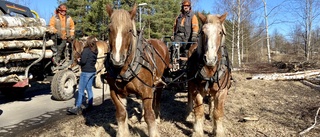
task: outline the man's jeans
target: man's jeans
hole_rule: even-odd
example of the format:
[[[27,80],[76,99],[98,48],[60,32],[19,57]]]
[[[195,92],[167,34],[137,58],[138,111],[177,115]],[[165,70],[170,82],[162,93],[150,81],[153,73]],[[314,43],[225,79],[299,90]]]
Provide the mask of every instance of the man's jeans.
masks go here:
[[[80,77],[78,89],[78,95],[76,99],[76,107],[81,107],[82,101],[83,103],[83,98],[85,98],[84,91],[85,90],[87,91],[88,97],[88,105],[93,105],[93,95],[92,86],[95,74],[95,72],[81,72]],[[85,99],[84,101],[86,101]]]

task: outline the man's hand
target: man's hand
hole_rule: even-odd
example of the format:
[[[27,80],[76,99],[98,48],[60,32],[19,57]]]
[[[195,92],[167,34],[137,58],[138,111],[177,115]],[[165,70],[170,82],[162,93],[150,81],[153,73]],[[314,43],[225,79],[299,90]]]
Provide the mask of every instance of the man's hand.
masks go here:
[[[171,36],[170,39],[172,41],[174,41],[174,36]]]
[[[51,34],[55,34],[56,32],[53,28],[49,28],[49,26],[46,30],[46,32]]]
[[[55,32],[51,29],[47,30],[47,32],[51,34],[55,34]]]
[[[197,42],[198,40],[197,35],[198,37],[198,33],[194,32],[193,31],[191,41],[193,42]]]
[[[68,38],[67,36],[67,41],[72,42],[74,40],[74,36],[69,36]]]

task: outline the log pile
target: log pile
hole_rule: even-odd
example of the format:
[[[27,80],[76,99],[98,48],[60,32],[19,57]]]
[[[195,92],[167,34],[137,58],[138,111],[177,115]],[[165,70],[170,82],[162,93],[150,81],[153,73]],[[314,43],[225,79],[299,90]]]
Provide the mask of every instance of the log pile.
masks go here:
[[[18,82],[27,77],[24,73],[28,66],[41,57],[48,58],[52,58],[53,54],[50,47],[54,45],[54,42],[51,40],[43,42],[43,38],[46,31],[46,24],[45,20],[41,18],[19,17],[4,16],[0,16],[0,83],[14,82]],[[42,50],[44,45],[46,46],[46,50]]]

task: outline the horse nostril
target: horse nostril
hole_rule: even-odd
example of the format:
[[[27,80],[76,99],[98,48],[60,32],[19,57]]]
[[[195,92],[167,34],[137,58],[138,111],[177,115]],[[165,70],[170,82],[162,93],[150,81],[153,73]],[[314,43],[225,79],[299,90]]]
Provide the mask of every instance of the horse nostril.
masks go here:
[[[110,60],[114,60],[114,57],[112,53],[110,53]]]
[[[206,53],[203,57],[203,60],[206,64],[207,60]]]
[[[120,60],[124,61],[126,57],[126,55],[122,55]]]

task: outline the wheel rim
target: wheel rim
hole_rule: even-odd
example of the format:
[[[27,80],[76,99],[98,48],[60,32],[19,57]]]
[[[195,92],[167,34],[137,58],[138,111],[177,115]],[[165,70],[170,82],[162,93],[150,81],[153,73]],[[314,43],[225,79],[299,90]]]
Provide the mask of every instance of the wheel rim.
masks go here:
[[[75,81],[73,79],[69,78],[68,78],[65,83],[64,86],[65,93],[68,95],[69,94],[73,94],[74,90]]]

